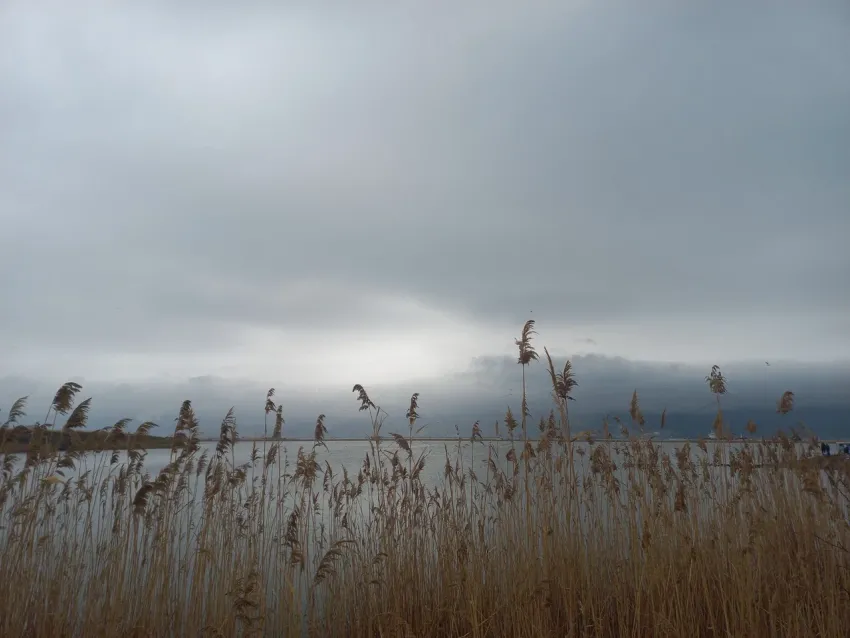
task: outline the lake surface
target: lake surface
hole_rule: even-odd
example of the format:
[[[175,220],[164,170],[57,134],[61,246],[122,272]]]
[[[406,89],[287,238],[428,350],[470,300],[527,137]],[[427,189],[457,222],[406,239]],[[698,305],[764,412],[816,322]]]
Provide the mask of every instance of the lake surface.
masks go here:
[[[467,472],[471,467],[481,481],[486,474],[489,456],[493,457],[498,467],[504,471],[510,466],[505,457],[513,444],[508,440],[475,442],[454,439],[438,440],[412,441],[414,460],[424,453],[425,466],[421,476],[425,485],[434,489],[444,482],[446,463],[455,466],[458,461]],[[345,468],[351,476],[356,476],[370,450],[370,441],[328,441],[325,446],[314,447],[312,441],[282,441],[278,457],[282,463],[294,464],[299,448],[308,453],[315,449],[317,461],[322,470],[329,464],[336,477]],[[728,462],[721,453],[734,454],[744,446],[744,442],[734,441],[720,445],[714,440],[703,440],[705,450],[699,448],[698,440],[652,441],[660,456],[666,454],[672,459],[686,446],[690,449],[690,458],[696,463],[708,462],[712,473],[728,473],[728,469],[715,466],[716,462]],[[617,466],[617,476],[621,481],[629,480],[627,465],[629,441],[616,440],[574,443],[574,461],[576,473],[579,479],[590,471],[591,453],[594,447],[604,446]],[[262,457],[270,448],[273,443],[240,441],[232,447],[232,463],[237,466],[249,462],[255,451]],[[83,455],[74,471],[64,470],[63,475],[68,478],[109,463],[112,452],[91,452]],[[172,452],[167,449],[152,449],[145,452],[144,469],[153,478],[172,461]],[[392,440],[381,440],[381,450],[388,456],[398,450],[400,458],[406,462],[407,456]],[[215,457],[215,442],[201,442],[197,457],[206,452],[209,458]],[[799,456],[812,447],[807,443],[796,443]],[[22,468],[24,456],[19,454],[12,465],[15,470]],[[118,452],[118,465],[126,464],[127,452]],[[516,440],[513,445],[518,455],[522,447],[522,441]],[[753,449],[758,449],[760,442],[754,439],[747,442]],[[558,446],[553,443],[553,453],[559,453]],[[832,452],[836,454],[836,446],[832,444]],[[537,440],[530,440],[536,448]]]
[[[430,485],[437,485],[442,478],[447,455],[453,465],[459,453],[464,465],[478,470],[486,467],[488,449],[492,448],[498,457],[504,460],[505,455],[512,446],[510,440],[474,442],[466,440],[459,443],[457,439],[412,441],[415,457],[424,452],[427,460],[423,480]],[[327,461],[336,473],[344,468],[355,475],[370,450],[370,441],[329,441],[326,445],[317,447],[317,460],[323,468]],[[711,458],[718,445],[715,441],[705,440],[707,453],[699,449],[696,441],[677,440],[656,442],[661,452],[672,456],[687,443],[695,460],[706,456]],[[151,474],[156,474],[170,462],[171,455],[170,450],[162,449],[147,450],[145,466]],[[255,444],[260,453],[272,443],[239,441],[234,447],[234,461],[236,466],[249,461]],[[574,442],[576,468],[588,469],[591,444],[584,442]],[[281,447],[292,460],[300,447],[309,453],[313,448],[312,441],[283,441]],[[613,456],[623,462],[624,456],[617,451],[628,445],[629,441],[613,440],[609,442],[597,441],[593,445],[609,445]],[[211,457],[215,452],[215,442],[202,442],[199,454],[206,450]],[[392,440],[382,440],[381,448],[390,453],[398,448]],[[730,451],[740,450],[743,444],[736,441],[727,445]],[[89,453],[90,458],[99,456],[108,457],[109,453]],[[523,443],[517,439],[514,444],[518,451]],[[126,454],[121,454],[121,462],[126,462]],[[801,451],[806,444],[798,444]]]
[[[623,513],[614,501],[633,499],[629,514],[639,526],[656,498],[673,499],[677,479],[668,477],[662,481],[671,491],[654,492],[648,479],[632,462],[642,455],[658,473],[665,473],[664,465],[675,468],[686,447],[701,484],[734,488],[738,480],[728,468],[729,458],[744,446],[743,442],[722,443],[710,440],[699,443],[695,441],[608,441],[574,443],[575,472],[582,491],[577,511],[578,534],[607,535],[607,529],[590,523],[586,530],[581,520],[592,507],[595,522],[617,524]],[[142,476],[134,473],[128,499],[113,501],[115,478],[128,464],[127,453],[118,453],[114,463],[111,452],[83,453],[73,470],[64,469],[49,498],[59,506],[31,532],[33,539],[48,539],[49,550],[57,557],[44,564],[53,579],[63,544],[71,543],[84,560],[75,571],[78,582],[97,580],[98,555],[109,547],[115,513],[124,520],[132,519],[132,497],[145,482],[153,481],[175,458],[169,449],[152,449],[145,452]],[[404,468],[424,454],[425,463],[419,479],[428,491],[441,491],[451,484],[446,472],[465,477],[465,490],[452,492],[452,497],[475,498],[488,503],[494,516],[499,513],[481,483],[493,478],[493,466],[509,477],[516,469],[508,454],[512,447],[511,441],[462,441],[412,441],[412,462],[393,440],[382,440],[380,448],[387,462],[396,451]],[[280,476],[295,474],[299,448],[309,454],[314,448],[319,471],[307,498],[309,514],[318,525],[334,527],[330,494],[324,490],[323,473],[329,465],[337,482],[345,469],[355,485],[367,455],[372,456],[370,441],[330,441],[315,448],[312,442],[283,441],[279,453]],[[192,472],[188,492],[177,505],[182,510],[161,533],[168,535],[183,561],[172,573],[173,587],[194,586],[192,573],[202,543],[196,533],[203,515],[204,474]],[[237,442],[226,454],[230,469],[252,462],[234,505],[234,515],[218,528],[233,543],[223,555],[248,556],[254,550],[249,536],[234,534],[238,519],[248,506],[252,484],[258,488],[264,455],[272,449],[272,442]],[[274,560],[262,575],[269,609],[275,609],[277,592],[281,591],[280,568],[288,558],[281,541],[295,504],[294,492],[268,502],[266,532],[261,541]],[[614,496],[593,471],[592,453],[602,448],[616,465],[613,475],[621,486]],[[356,529],[368,531],[373,515],[369,481],[349,512],[361,522]],[[707,490],[691,505],[696,526],[714,518],[710,510],[720,501],[717,491]],[[145,556],[156,543],[157,532],[134,537],[141,563],[127,566],[138,577],[146,578]],[[94,494],[95,507],[74,496],[65,510],[60,494],[67,479],[80,479],[74,494]],[[0,543],[7,544],[10,523],[14,523],[12,498],[0,507]],[[229,574],[227,564],[214,567],[197,586],[214,589],[220,574]],[[305,538],[310,555],[319,558],[326,547],[317,535]],[[797,478],[790,473],[766,468],[773,480],[786,481],[795,490]],[[203,441],[194,458],[216,457],[216,443]],[[797,443],[797,455],[814,453],[808,444]],[[299,589],[300,604],[306,609],[308,588]],[[522,488],[515,493],[514,502],[523,503],[527,497]],[[761,446],[757,440],[748,442],[758,458]],[[23,465],[23,455],[17,455],[12,474]],[[565,488],[561,483],[558,502],[563,509]],[[558,444],[552,442],[553,456],[563,452]],[[80,611],[85,607],[84,590],[80,589]],[[516,457],[520,456],[522,441],[515,441]],[[769,462],[767,451],[762,449],[763,458],[755,461]],[[120,510],[110,511],[113,502],[120,502]],[[635,499],[635,484],[643,494]],[[271,473],[275,480],[279,476],[277,468]],[[316,564],[310,565],[309,573],[315,573]],[[536,500],[534,489],[527,496]],[[703,517],[693,510],[705,510]]]

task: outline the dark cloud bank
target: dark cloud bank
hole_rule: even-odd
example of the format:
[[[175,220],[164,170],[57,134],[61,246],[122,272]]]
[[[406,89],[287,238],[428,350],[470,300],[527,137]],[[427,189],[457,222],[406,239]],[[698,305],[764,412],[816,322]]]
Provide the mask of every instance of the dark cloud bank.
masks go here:
[[[703,380],[709,370],[683,365],[636,362],[590,355],[572,359],[579,384],[570,407],[576,429],[598,429],[605,414],[626,419],[632,390],[638,391],[649,431],[657,430],[661,412],[668,409],[666,436],[695,437],[709,433],[716,405]],[[785,429],[803,422],[823,437],[850,436],[846,415],[850,414],[850,364],[807,366],[785,362],[773,362],[769,365],[742,364],[725,366],[729,392],[722,398],[724,411],[733,431],[741,433],[748,418],[756,421],[762,434],[771,435],[780,427]],[[405,431],[404,415],[411,392],[420,392],[420,424],[427,424],[426,435],[454,435],[456,425],[465,436],[478,419],[491,434],[495,420],[503,420],[508,405],[518,415],[520,410],[521,370],[513,358],[483,357],[474,361],[467,372],[439,381],[410,382],[399,386],[367,386],[372,398],[388,412],[387,431]],[[123,417],[155,421],[165,429],[170,428],[182,400],[191,399],[200,418],[203,431],[213,436],[226,410],[234,405],[242,434],[251,435],[262,433],[265,386],[208,377],[192,379],[180,384],[85,385],[80,397],[94,396],[90,425],[102,428]],[[294,394],[279,384],[277,394],[287,420],[286,435],[293,437],[310,437],[316,416],[324,412],[331,437],[360,437],[370,433],[368,417],[360,412],[351,387]],[[40,419],[56,388],[25,379],[11,377],[0,380],[0,400],[5,409],[15,397],[27,394],[31,397],[30,419]],[[548,374],[541,362],[529,367],[527,377],[531,409],[535,421],[552,407],[548,387]],[[776,402],[785,390],[796,392],[796,410],[786,417],[775,413]]]

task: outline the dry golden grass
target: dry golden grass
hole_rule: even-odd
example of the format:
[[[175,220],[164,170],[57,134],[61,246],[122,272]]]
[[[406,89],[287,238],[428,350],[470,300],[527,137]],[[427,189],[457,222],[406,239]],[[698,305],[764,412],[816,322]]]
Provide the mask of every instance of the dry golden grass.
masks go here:
[[[523,395],[521,424],[509,410],[505,420],[511,439],[506,449],[483,443],[477,422],[470,433],[471,454],[446,449],[442,480],[430,487],[425,480],[426,456],[416,441],[420,395],[411,396],[407,434],[393,433],[390,444],[380,437],[386,415],[361,385],[353,387],[362,411],[370,415],[373,437],[358,472],[318,462],[327,428],[319,415],[312,449],[298,449],[290,459],[280,442],[253,444],[248,462],[236,463],[237,425],[232,411],[224,418],[215,451],[203,451],[191,402],[181,405],[169,465],[152,477],[136,438],[125,436],[126,420],[113,427],[117,444],[110,455],[36,450],[21,458],[4,457],[0,482],[0,636],[469,636],[617,636],[846,636],[850,625],[847,499],[849,492],[847,464],[812,461],[817,447],[785,437],[733,445],[726,439],[721,406],[726,381],[716,367],[706,380],[718,403],[717,444],[686,444],[673,454],[622,429],[628,440],[612,440],[605,423],[602,439],[571,435],[567,407],[575,381],[569,362],[559,374],[546,351],[555,405],[535,441],[527,436],[528,405]],[[80,386],[67,383],[57,394],[45,421],[55,428],[58,415],[68,415],[65,432],[85,427],[88,402],[74,403]],[[533,324],[527,323],[517,344],[522,372],[538,358],[531,344]],[[278,438],[285,422],[271,390],[264,409]],[[631,401],[632,430],[640,430],[643,419],[637,392]],[[793,408],[793,395],[785,392],[777,407],[783,414]],[[24,400],[10,412],[9,428],[24,415]]]

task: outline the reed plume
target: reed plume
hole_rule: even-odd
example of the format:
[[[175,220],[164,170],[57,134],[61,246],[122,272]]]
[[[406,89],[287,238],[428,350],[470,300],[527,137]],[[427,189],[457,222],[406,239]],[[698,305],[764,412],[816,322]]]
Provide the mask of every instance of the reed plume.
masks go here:
[[[28,400],[28,395],[15,400],[9,410],[6,421],[2,425],[5,427],[10,427],[16,425],[21,417],[26,416],[25,408]]]
[[[789,413],[793,410],[794,406],[794,393],[790,391],[785,391],[782,395],[780,399],[777,403],[777,412],[784,415]]]
[[[477,420],[455,441],[457,448],[434,467],[427,461],[430,444],[417,440],[421,396],[414,392],[404,416],[389,417],[358,384],[354,389],[360,411],[368,412],[373,436],[333,449],[322,414],[316,420],[311,443],[242,443],[234,410],[228,410],[214,443],[199,441],[199,424],[190,400],[183,401],[176,418],[172,449],[145,449],[155,423],[143,422],[131,433],[131,419],[121,419],[105,431],[89,429],[90,398],[73,407],[80,389],[72,384],[47,414],[68,416],[64,427],[7,428],[6,435],[25,433],[33,437],[24,457],[0,452],[0,636],[130,636],[412,636],[642,638],[646,636],[845,636],[850,620],[846,597],[850,584],[850,475],[842,459],[821,457],[814,434],[796,427],[771,439],[661,443],[631,435],[617,414],[610,417],[622,436],[615,438],[605,418],[600,439],[577,418],[574,438],[565,409],[576,386],[569,360],[559,372],[546,350],[554,407],[538,416],[538,440],[515,441],[517,421],[508,405],[504,419],[511,441],[486,441]],[[282,429],[282,410],[272,390],[266,393],[264,435],[274,414],[276,434]],[[718,402],[717,421],[723,426],[719,400],[727,383],[716,366],[706,379]],[[637,389],[628,406],[633,424],[644,425]],[[788,390],[776,406],[781,415],[792,411],[796,396]],[[103,453],[77,448],[88,436],[104,442]],[[13,406],[6,424],[16,425],[27,405],[23,400]],[[385,419],[410,433],[380,437]],[[327,450],[359,459],[335,468]],[[530,348],[533,323],[522,330]],[[62,450],[50,444],[66,435]]]
[[[71,410],[77,393],[82,389],[81,385],[75,382],[67,382],[59,388],[54,397],[51,407],[55,414],[65,415]]]

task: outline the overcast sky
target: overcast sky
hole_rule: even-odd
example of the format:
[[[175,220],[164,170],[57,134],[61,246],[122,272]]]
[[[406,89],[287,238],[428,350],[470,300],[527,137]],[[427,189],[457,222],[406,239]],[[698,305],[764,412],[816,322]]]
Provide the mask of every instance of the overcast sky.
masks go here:
[[[820,361],[850,358],[850,6],[844,1],[562,2],[380,2],[268,4],[158,3],[8,2],[0,6],[0,222],[2,229],[0,377],[178,380],[201,374],[297,387],[400,382],[462,370],[474,356],[509,354],[524,319],[537,318],[541,342],[560,354],[597,353],[645,360],[711,364],[743,359]]]

